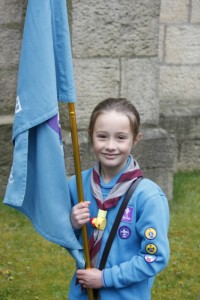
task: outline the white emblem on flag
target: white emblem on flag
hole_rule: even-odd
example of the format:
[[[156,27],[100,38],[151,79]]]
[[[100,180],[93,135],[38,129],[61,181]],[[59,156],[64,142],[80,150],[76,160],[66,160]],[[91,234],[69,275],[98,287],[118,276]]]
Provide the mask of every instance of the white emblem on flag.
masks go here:
[[[17,96],[16,101],[15,113],[17,113],[21,111],[22,109],[19,96]]]
[[[9,178],[9,183],[13,183],[14,182],[13,169],[12,167]]]

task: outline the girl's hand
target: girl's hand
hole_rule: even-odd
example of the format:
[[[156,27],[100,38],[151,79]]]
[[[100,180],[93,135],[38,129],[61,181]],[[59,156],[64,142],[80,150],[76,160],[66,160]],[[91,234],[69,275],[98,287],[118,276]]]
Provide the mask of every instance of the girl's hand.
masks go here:
[[[83,227],[83,225],[90,221],[90,214],[89,209],[90,201],[85,201],[80,203],[79,203],[72,208],[71,215],[71,222],[74,229],[79,229]]]
[[[77,270],[76,274],[79,282],[84,288],[89,288],[98,289],[102,287],[103,287],[102,280],[102,271],[99,270],[94,268],[90,268],[92,269],[85,269],[87,270],[81,269]]]

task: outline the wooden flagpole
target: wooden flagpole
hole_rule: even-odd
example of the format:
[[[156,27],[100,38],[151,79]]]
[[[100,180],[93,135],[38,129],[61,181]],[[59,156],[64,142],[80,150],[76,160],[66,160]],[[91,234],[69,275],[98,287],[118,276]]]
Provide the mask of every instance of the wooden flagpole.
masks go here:
[[[84,198],[82,181],[81,170],[80,155],[79,150],[78,135],[77,131],[76,118],[75,107],[74,103],[68,103],[69,113],[69,117],[71,133],[73,152],[74,158],[74,162],[76,178],[77,185],[78,199],[79,202],[84,202]],[[90,269],[91,267],[89,251],[88,242],[88,237],[86,223],[82,228],[83,249],[86,263],[86,269]],[[87,289],[88,294],[88,298],[89,300],[93,300],[93,290],[91,289]]]

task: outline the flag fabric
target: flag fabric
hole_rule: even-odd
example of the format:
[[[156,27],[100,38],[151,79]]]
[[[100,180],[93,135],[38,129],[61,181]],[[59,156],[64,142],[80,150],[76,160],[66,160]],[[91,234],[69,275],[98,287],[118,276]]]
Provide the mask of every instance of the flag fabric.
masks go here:
[[[66,4],[66,0],[29,0],[27,7],[22,44],[19,68],[16,104],[12,138],[14,144],[13,163],[5,194],[4,203],[17,209],[29,217],[36,230],[45,238],[68,249],[75,258],[79,267],[84,267],[83,251],[73,231],[70,220],[70,213],[71,207],[62,144],[58,110],[58,101],[75,102],[76,100],[70,39]]]

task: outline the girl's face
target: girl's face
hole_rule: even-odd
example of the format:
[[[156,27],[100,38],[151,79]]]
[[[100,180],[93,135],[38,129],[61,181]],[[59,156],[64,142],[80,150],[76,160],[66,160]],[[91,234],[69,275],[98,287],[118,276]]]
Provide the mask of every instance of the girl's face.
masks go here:
[[[124,114],[114,111],[110,111],[101,114],[98,116],[95,122],[93,134],[93,146],[95,154],[97,158],[101,164],[102,175],[104,178],[110,179],[116,175],[126,164],[134,142],[133,137],[133,133],[130,126],[130,122],[128,117]]]

